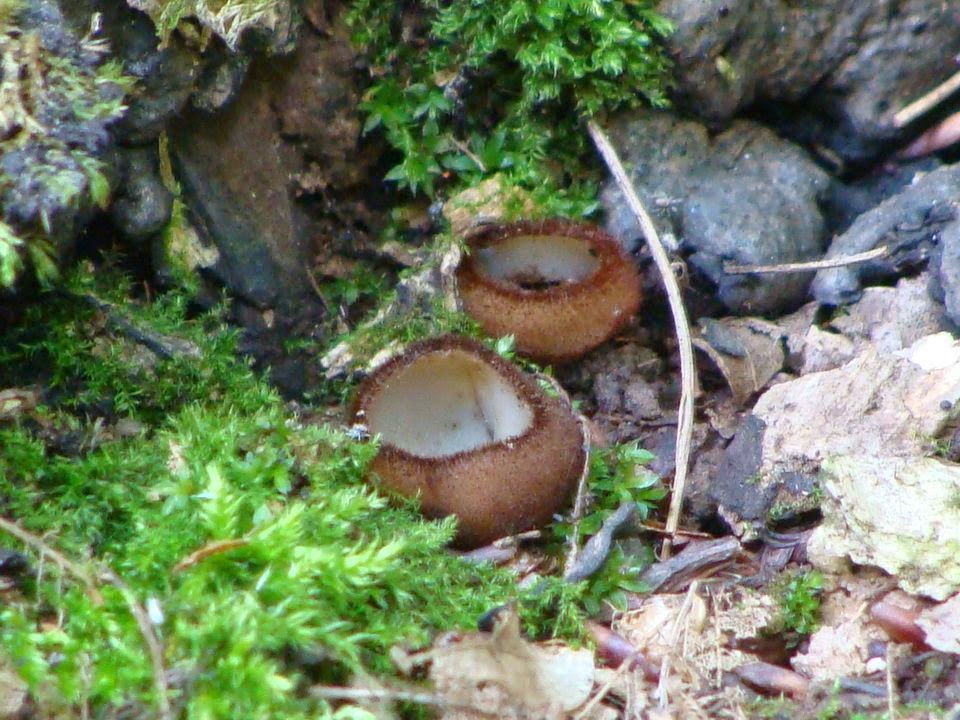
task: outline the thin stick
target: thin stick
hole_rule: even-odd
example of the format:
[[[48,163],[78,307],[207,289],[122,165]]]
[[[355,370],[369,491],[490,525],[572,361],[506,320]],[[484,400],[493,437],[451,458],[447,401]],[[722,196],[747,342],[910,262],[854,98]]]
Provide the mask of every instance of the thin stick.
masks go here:
[[[173,714],[170,702],[163,658],[163,647],[154,630],[153,625],[146,610],[140,604],[131,588],[112,570],[105,567],[99,577],[119,590],[136,622],[141,635],[148,648],[151,660],[153,680],[157,697],[158,715],[161,720],[173,720]]]
[[[662,554],[663,559],[670,557],[672,540],[677,530],[686,484],[694,414],[694,399],[697,383],[689,324],[678,284],[671,268],[671,264],[652,220],[631,182],[616,152],[606,135],[594,120],[589,120],[588,125],[590,136],[637,219],[658,269],[668,298],[677,337],[681,368],[681,392],[678,415],[674,481],[665,529],[671,535],[664,540]]]
[[[582,444],[584,455],[583,465],[577,488],[571,519],[572,529],[568,541],[568,551],[564,566],[564,576],[568,574],[574,566],[579,552],[580,526],[585,507],[587,487],[587,481],[589,477],[591,446],[590,434],[587,422],[581,414],[577,418],[582,434]]]
[[[142,606],[138,603],[132,590],[115,572],[105,567],[99,574],[98,579],[114,586],[121,592],[147,646],[150,653],[153,670],[153,678],[157,696],[158,716],[161,720],[173,720],[172,708],[170,704],[163,663],[163,649],[154,631],[148,615]],[[49,556],[65,571],[86,585],[93,601],[98,604],[102,604],[103,600],[94,578],[85,568],[71,560],[52,547],[39,537],[14,522],[0,518],[0,530],[16,538],[35,550],[42,556]]]
[[[480,158],[463,142],[451,135],[450,138],[453,144],[473,162],[477,165],[481,172],[487,172],[487,168]]]
[[[893,674],[893,664],[894,660],[893,653],[893,643],[888,643],[886,649],[886,675],[885,679],[886,683],[886,690],[888,706],[888,718],[891,720],[896,720],[897,716],[896,710],[897,700],[897,690]]]
[[[677,651],[677,646],[682,628],[682,624],[686,622],[692,605],[693,598],[699,590],[699,580],[694,580],[689,587],[683,602],[674,620],[670,641],[671,650],[666,655],[663,660],[658,681],[657,692],[659,707],[664,708],[668,703],[667,683],[671,668],[671,659]]]
[[[955,92],[960,89],[960,71],[957,71],[948,79],[906,106],[893,115],[893,125],[897,128],[902,128],[929,111]]]
[[[771,265],[755,265],[728,263],[724,265],[723,271],[728,274],[781,274],[813,271],[845,266],[880,258],[889,254],[889,248],[885,246],[880,246],[871,250],[856,254],[805,262],[788,263]]]
[[[103,599],[96,587],[96,583],[92,575],[82,566],[70,560],[39,537],[23,528],[17,523],[0,518],[0,530],[16,538],[36,551],[39,555],[49,557],[62,569],[84,584],[96,604],[102,605]]]

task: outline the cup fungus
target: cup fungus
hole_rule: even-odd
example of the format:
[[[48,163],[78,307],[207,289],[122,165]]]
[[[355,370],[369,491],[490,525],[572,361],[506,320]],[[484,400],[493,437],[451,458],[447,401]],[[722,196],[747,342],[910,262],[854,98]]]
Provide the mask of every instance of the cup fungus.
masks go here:
[[[602,343],[626,324],[636,312],[641,300],[640,277],[632,260],[611,236],[595,226],[558,220],[498,225],[481,230],[467,239],[470,252],[459,266],[457,276],[460,296],[466,312],[474,318],[487,333],[494,336],[514,335],[518,351],[541,362],[563,362],[577,358]]]
[[[455,514],[460,521],[456,544],[471,548],[548,522],[568,498],[581,471],[584,458],[580,425],[562,401],[549,396],[531,379],[506,360],[473,341],[451,336],[419,342],[375,371],[362,383],[352,408],[352,418],[381,437],[381,447],[370,469],[386,487],[408,497],[419,497],[422,511],[430,518]]]

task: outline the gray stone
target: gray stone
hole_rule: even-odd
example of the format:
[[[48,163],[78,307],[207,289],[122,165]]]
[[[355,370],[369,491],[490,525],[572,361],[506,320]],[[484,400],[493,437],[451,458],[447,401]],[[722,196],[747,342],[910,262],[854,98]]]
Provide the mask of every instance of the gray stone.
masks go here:
[[[799,306],[804,301],[811,274],[769,276],[725,274],[723,263],[766,264],[808,260],[821,256],[825,227],[817,204],[828,183],[827,176],[799,149],[759,125],[738,120],[726,131],[712,138],[704,126],[659,112],[643,111],[618,116],[609,127],[610,138],[621,154],[638,191],[657,212],[659,225],[677,236],[691,266],[716,286],[716,295],[727,309],[738,314],[776,313]],[[608,212],[608,229],[630,246],[640,235],[640,230],[619,189],[611,181],[604,189],[601,197]]]
[[[674,22],[676,29],[667,39],[668,51],[675,61],[676,97],[678,107],[714,121],[726,121],[744,108],[762,102],[793,104],[784,111],[784,123],[796,137],[819,141],[847,160],[863,160],[878,155],[890,141],[905,135],[891,124],[890,115],[945,79],[954,71],[947,59],[960,52],[960,4],[938,0],[824,0],[814,3],[798,3],[791,0],[662,0],[657,9]]]
[[[129,239],[134,241],[149,237],[161,231],[170,219],[173,202],[173,196],[163,183],[159,174],[157,151],[151,147],[123,149],[119,153],[120,182],[110,209],[110,215],[115,227]]]
[[[817,273],[812,286],[815,299],[822,304],[839,305],[852,303],[859,299],[862,285],[875,281],[892,279],[905,267],[921,265],[933,254],[941,233],[957,216],[957,200],[960,196],[960,164],[943,167],[919,176],[901,192],[860,216],[846,232],[834,238],[826,254],[827,258],[843,257],[867,251],[884,244],[890,250],[887,256],[870,261],[823,270]]]
[[[941,247],[939,270],[937,277],[942,294],[947,316],[955,325],[960,326],[960,221],[955,221],[943,230],[940,237]]]

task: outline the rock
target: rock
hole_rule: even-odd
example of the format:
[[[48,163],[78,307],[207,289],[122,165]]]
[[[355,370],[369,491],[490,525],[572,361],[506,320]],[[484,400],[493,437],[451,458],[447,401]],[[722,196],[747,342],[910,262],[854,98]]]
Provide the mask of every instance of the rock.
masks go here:
[[[740,519],[755,520],[764,518],[777,493],[777,489],[774,483],[761,484],[762,442],[766,424],[759,418],[751,414],[746,419],[726,450],[724,457],[709,487],[708,496],[714,503],[730,510]]]
[[[0,119],[0,204],[4,221],[27,240],[21,247],[32,257],[38,270],[50,270],[70,259],[77,233],[110,198],[112,172],[107,161],[113,142],[108,128],[123,112],[123,89],[104,70],[105,55],[82,41],[56,3],[49,0],[28,0],[10,11],[12,20],[0,30],[4,61],[4,99]],[[34,242],[35,237],[43,238],[45,245]]]
[[[810,274],[769,276],[729,275],[723,271],[723,263],[767,264],[815,259],[822,253],[824,228],[817,201],[828,185],[827,176],[803,152],[757,124],[739,120],[721,134],[711,138],[704,126],[650,110],[618,115],[607,130],[630,171],[630,177],[651,209],[661,208],[658,219],[661,226],[676,235],[691,267],[705,277],[724,306],[735,314],[761,314],[781,312],[800,305],[805,298]],[[603,189],[602,200],[608,212],[608,229],[631,247],[641,233],[617,186],[611,182]]]
[[[160,25],[164,20],[169,24],[171,12],[179,12],[183,20],[194,18],[206,31],[214,33],[232,50],[236,51],[242,45],[256,51],[262,51],[272,54],[283,54],[292,50],[296,42],[300,19],[299,4],[292,0],[273,0],[269,2],[253,2],[231,3],[209,2],[180,3],[178,8],[171,9],[168,0],[127,0],[130,5],[148,14]]]
[[[876,454],[872,455],[843,455],[831,458],[824,463],[822,477],[827,496],[823,505],[824,520],[809,539],[807,547],[808,556],[813,565],[835,571],[849,561],[862,565],[878,566],[892,575],[903,590],[942,600],[960,590],[960,512],[956,500],[960,492],[960,467],[932,458],[910,458]]]
[[[711,498],[741,520],[761,520],[775,507],[805,509],[815,500],[812,481],[825,459],[839,455],[861,455],[882,457],[911,457],[926,454],[931,441],[943,433],[952,419],[951,406],[960,396],[960,343],[945,332],[923,338],[899,353],[883,355],[870,348],[840,368],[811,374],[772,386],[758,400],[752,413],[727,449],[726,457],[710,489]]]
[[[135,241],[149,237],[161,231],[170,220],[173,202],[173,196],[160,179],[157,152],[151,147],[123,149],[118,152],[120,181],[114,200],[110,208],[110,215],[115,227],[130,240]]]
[[[250,56],[230,51],[222,45],[217,44],[208,51],[208,56],[196,82],[196,89],[190,97],[190,102],[193,107],[204,112],[211,113],[226,107],[228,103],[235,98],[241,87],[250,64]]]
[[[891,250],[887,256],[866,262],[818,271],[812,286],[814,296],[821,304],[840,305],[855,302],[860,296],[862,286],[871,282],[895,277],[905,267],[918,267],[933,254],[941,233],[952,223],[957,221],[957,199],[960,195],[960,164],[943,167],[918,177],[905,189],[859,217],[847,231],[832,240],[826,258],[842,257],[870,250],[882,244]]]
[[[758,401],[752,413],[766,424],[763,436],[763,459],[760,470],[764,475],[785,466],[795,470],[814,469],[827,457],[842,454],[868,454],[890,456],[924,455],[931,439],[939,435],[950,418],[949,410],[944,410],[942,400],[953,402],[960,398],[960,343],[946,332],[920,339],[906,350],[892,355],[881,355],[871,349],[840,368],[808,375],[771,387]]]
[[[102,11],[104,32],[110,43],[112,52],[123,64],[124,72],[137,80],[127,100],[128,109],[115,131],[119,142],[129,145],[145,144],[154,141],[170,119],[183,109],[194,89],[203,61],[199,54],[176,35],[160,48],[154,24],[146,15],[127,7],[126,3],[100,3],[98,9]]]
[[[933,298],[929,289],[932,279],[930,273],[923,273],[915,277],[901,279],[895,287],[869,287],[864,290],[858,302],[834,313],[832,317],[814,324],[816,304],[812,304],[803,311],[779,321],[787,338],[789,366],[800,374],[805,374],[838,368],[870,349],[882,354],[892,353],[903,349],[923,337],[946,330],[944,307]]]
[[[296,160],[278,138],[270,105],[273,80],[266,74],[250,79],[235,102],[221,113],[211,117],[195,111],[182,116],[171,130],[171,153],[194,225],[219,250],[219,259],[211,271],[219,281],[245,302],[259,309],[273,308],[288,316],[299,314],[304,307],[313,307],[313,295],[306,272],[309,251],[301,237],[289,188],[290,167]]]
[[[943,165],[934,155],[901,164],[886,163],[872,172],[845,182],[836,179],[830,184],[830,188],[823,201],[822,209],[831,233],[835,236],[846,231],[860,215],[871,210],[882,202],[906,189],[917,176],[934,171]]]
[[[945,330],[944,307],[931,296],[929,289],[931,280],[929,272],[914,277],[901,279],[894,287],[873,287],[865,288],[859,301],[850,306],[830,320],[829,326],[851,340],[858,355],[868,343],[880,353],[892,353],[908,347],[923,337]],[[960,224],[954,224],[950,226],[960,229]]]
[[[668,51],[675,61],[676,105],[712,121],[726,121],[741,109],[761,103],[780,103],[785,127],[799,138],[823,145],[847,160],[864,161],[904,134],[891,126],[890,115],[951,75],[952,67],[942,59],[960,53],[960,5],[934,0],[836,0],[800,5],[790,0],[750,0],[734,3],[718,0],[661,0],[657,10],[674,22],[676,29],[667,39]]]
[[[960,221],[954,221],[942,230],[940,237],[941,249],[938,273],[936,277],[938,287],[936,288],[942,295],[947,317],[955,326],[960,326]]]
[[[857,354],[854,344],[849,338],[839,333],[825,331],[816,326],[811,326],[804,338],[803,359],[800,371],[801,375],[825,371],[841,367],[854,358]]]
[[[351,43],[348,29],[340,19],[330,29],[326,37],[306,31],[294,56],[272,61],[277,74],[274,103],[280,135],[294,144],[316,172],[312,189],[326,194],[341,193],[347,188],[370,185],[380,146],[375,144],[361,145],[362,119],[359,109],[361,92],[355,77],[357,52]]]

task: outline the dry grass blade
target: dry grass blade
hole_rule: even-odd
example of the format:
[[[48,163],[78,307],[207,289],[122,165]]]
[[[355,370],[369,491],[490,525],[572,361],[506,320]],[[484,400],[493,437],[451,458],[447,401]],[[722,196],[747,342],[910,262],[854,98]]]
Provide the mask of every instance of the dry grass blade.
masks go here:
[[[660,675],[657,690],[658,703],[661,708],[666,707],[669,701],[667,687],[671,669],[671,661],[673,656],[677,652],[682,630],[688,618],[693,601],[699,590],[699,581],[694,580],[689,587],[683,602],[675,618],[671,633],[671,646],[673,650],[665,656],[661,666]]]
[[[579,552],[580,525],[585,509],[587,489],[587,482],[590,474],[591,446],[590,433],[584,417],[578,414],[577,418],[582,434],[582,442],[584,457],[583,467],[578,482],[571,520],[572,529],[568,542],[568,550],[564,565],[564,575],[568,574],[574,566]]]
[[[664,558],[670,557],[671,539],[678,529],[680,512],[685,491],[694,418],[694,397],[697,385],[695,365],[689,323],[679,287],[668,257],[652,220],[629,179],[621,161],[606,135],[593,119],[588,124],[588,132],[638,221],[662,279],[675,325],[681,364],[681,393],[678,413],[677,436],[675,460],[676,468],[665,530],[671,535],[665,539],[662,554]]]
[[[901,128],[909,124],[914,120],[930,111],[955,92],[960,90],[960,70],[945,81],[895,113],[893,117],[894,127]]]
[[[730,263],[724,265],[723,271],[728,274],[783,274],[804,272],[841,267],[884,257],[889,254],[889,248],[885,246],[880,246],[871,250],[851,255],[823,259],[814,261],[789,263],[770,265],[750,265]]]

